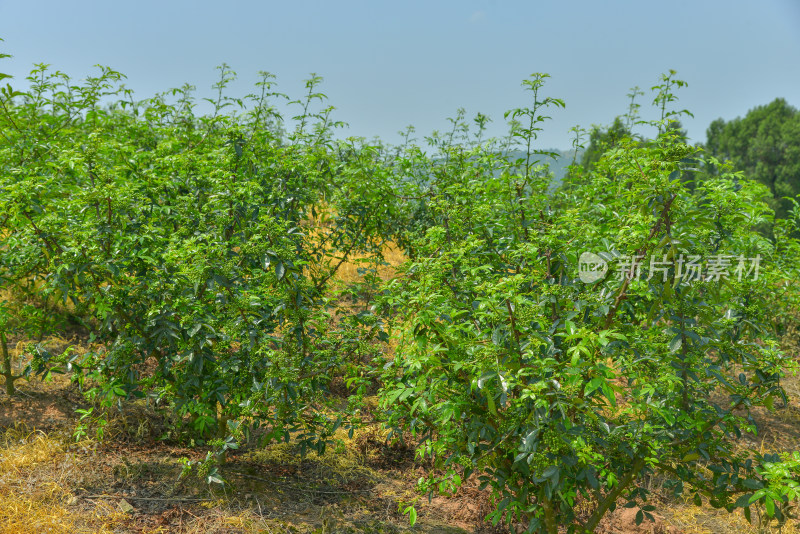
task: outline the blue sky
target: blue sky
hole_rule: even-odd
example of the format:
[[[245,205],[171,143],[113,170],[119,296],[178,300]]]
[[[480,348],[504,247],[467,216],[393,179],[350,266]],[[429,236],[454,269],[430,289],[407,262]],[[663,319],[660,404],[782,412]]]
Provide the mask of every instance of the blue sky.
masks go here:
[[[704,141],[707,124],[719,117],[731,119],[781,96],[800,108],[800,0],[698,0],[688,1],[610,0],[512,1],[508,0],[338,1],[227,2],[162,0],[157,2],[0,0],[0,50],[15,57],[0,62],[0,72],[12,73],[20,86],[33,63],[45,62],[77,79],[89,74],[94,64],[105,64],[128,75],[126,83],[141,98],[188,83],[198,86],[198,96],[210,96],[219,63],[227,62],[240,76],[230,91],[233,97],[249,93],[260,69],[277,74],[278,89],[296,98],[303,93],[303,80],[313,71],[324,77],[322,90],[337,109],[335,117],[350,124],[341,135],[376,136],[397,143],[396,132],[413,123],[420,138],[435,129],[446,130],[458,107],[465,107],[469,118],[480,112],[491,116],[490,135],[505,135],[504,110],[529,104],[519,83],[533,71],[551,74],[543,94],[565,99],[567,109],[554,111],[539,139],[540,147],[570,148],[570,127],[607,124],[626,111],[628,90],[635,85],[647,89],[658,82],[659,74],[673,68],[689,86],[678,93],[680,107],[691,110],[696,118],[683,120],[692,141]],[[642,102],[646,118],[652,96],[648,91]]]

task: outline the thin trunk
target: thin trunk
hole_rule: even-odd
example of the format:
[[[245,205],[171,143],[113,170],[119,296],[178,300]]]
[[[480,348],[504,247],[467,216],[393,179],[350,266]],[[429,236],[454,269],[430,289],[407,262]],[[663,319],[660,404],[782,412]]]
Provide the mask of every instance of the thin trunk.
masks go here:
[[[544,511],[544,519],[545,527],[547,534],[558,534],[558,523],[555,512],[553,508],[553,504],[550,499],[544,498],[542,504]]]
[[[226,438],[228,430],[228,416],[223,405],[219,402],[216,409],[217,415],[217,438],[223,440]],[[227,463],[227,451],[223,451],[218,454],[217,460],[220,465]]]
[[[637,476],[644,466],[644,460],[640,458],[635,461],[632,470],[628,472],[606,496],[603,500],[598,503],[598,507],[589,519],[584,526],[584,532],[588,534],[594,532],[602,518],[609,509]]]
[[[20,376],[13,376],[11,357],[8,350],[7,341],[5,332],[0,332],[0,344],[2,348],[3,367],[2,374],[5,378],[5,384],[6,392],[9,396],[13,396],[15,393],[14,381]]]

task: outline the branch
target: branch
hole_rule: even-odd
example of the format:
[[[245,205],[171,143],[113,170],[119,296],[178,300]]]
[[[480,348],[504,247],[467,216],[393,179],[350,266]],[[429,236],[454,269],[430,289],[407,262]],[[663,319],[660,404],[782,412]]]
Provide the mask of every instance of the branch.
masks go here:
[[[644,467],[645,463],[644,458],[639,458],[634,463],[632,470],[625,475],[622,480],[620,480],[615,488],[607,494],[605,498],[599,503],[598,507],[587,522],[584,527],[585,532],[590,533],[594,532],[600,521],[611,506]]]
[[[677,197],[677,194],[673,194],[664,206],[658,220],[652,229],[646,241],[636,252],[635,257],[644,256],[648,247],[647,242],[659,233],[662,224],[666,224],[669,229],[669,222],[668,218],[670,209],[672,204]],[[613,319],[626,295],[626,293],[632,279],[626,276],[612,307],[606,315],[605,328],[609,328]]]

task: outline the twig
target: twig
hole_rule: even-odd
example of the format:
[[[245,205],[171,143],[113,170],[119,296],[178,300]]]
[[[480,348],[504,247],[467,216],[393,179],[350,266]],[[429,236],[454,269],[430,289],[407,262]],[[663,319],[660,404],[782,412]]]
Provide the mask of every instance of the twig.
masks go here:
[[[208,502],[217,500],[218,499],[202,498],[169,498],[147,497],[141,497],[118,495],[98,494],[96,495],[86,495],[82,497],[86,499],[97,498],[123,499],[128,500],[154,501],[173,502]]]

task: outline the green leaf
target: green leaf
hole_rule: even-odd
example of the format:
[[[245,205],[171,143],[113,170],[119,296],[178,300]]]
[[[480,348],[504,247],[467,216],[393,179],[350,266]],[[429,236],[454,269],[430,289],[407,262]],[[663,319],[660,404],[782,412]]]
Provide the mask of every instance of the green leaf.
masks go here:
[[[677,333],[672,339],[669,344],[669,348],[670,352],[674,353],[678,351],[681,347],[683,338],[681,333]]]
[[[488,389],[485,391],[486,395],[487,405],[489,412],[496,416],[498,413],[497,411],[493,393]]]
[[[775,505],[773,500],[771,496],[767,495],[766,497],[765,495],[765,506],[766,512],[769,517],[774,517],[775,515]]]
[[[207,478],[207,483],[210,484],[214,483],[224,485],[224,480],[220,477],[216,475],[209,475]]]
[[[405,509],[405,513],[407,513],[409,517],[409,524],[412,528],[416,523],[417,519],[417,512],[414,506],[409,506]]]
[[[748,507],[751,503],[750,504],[750,500],[753,495],[752,493],[748,493],[740,496],[736,501],[734,505],[735,507],[744,508]]]
[[[758,480],[748,478],[742,481],[742,485],[748,489],[759,490],[763,488],[764,486],[762,482]]]
[[[559,480],[561,471],[559,467],[555,465],[549,465],[542,473],[542,477],[550,480],[553,485],[557,484]]]

